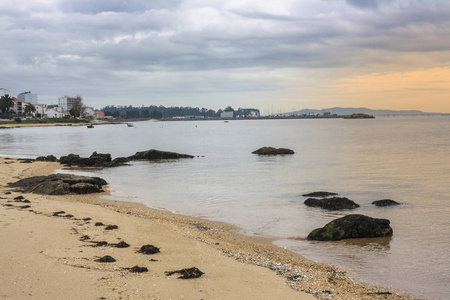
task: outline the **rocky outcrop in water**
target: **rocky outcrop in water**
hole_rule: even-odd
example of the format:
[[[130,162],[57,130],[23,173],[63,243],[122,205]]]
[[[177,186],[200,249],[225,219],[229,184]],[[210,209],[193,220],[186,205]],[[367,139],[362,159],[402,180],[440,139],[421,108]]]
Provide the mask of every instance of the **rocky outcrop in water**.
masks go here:
[[[140,152],[135,152],[137,153],[127,158],[129,161],[140,160],[158,160],[171,159],[190,158],[194,158],[194,156],[186,154],[182,154],[173,152],[161,151],[153,149],[148,150]]]
[[[263,147],[252,152],[252,154],[263,155],[288,155],[295,154],[295,152],[293,150],[285,148],[264,147]]]
[[[374,205],[380,207],[393,206],[400,205],[400,203],[390,199],[384,199],[382,200],[378,200],[371,203]]]
[[[312,207],[318,207],[329,210],[335,210],[354,209],[359,207],[360,206],[353,201],[345,197],[333,197],[331,198],[319,199],[313,198],[309,198],[305,201],[304,202],[305,205]]]
[[[89,157],[81,157],[76,154],[70,154],[66,156],[62,156],[60,159],[60,163],[67,166],[90,167],[96,167],[100,168],[109,167],[114,167],[124,165],[128,162],[140,160],[159,160],[172,159],[191,158],[195,157],[191,155],[177,153],[173,152],[161,151],[153,149],[147,151],[137,152],[133,156],[123,157],[118,157],[113,160],[112,161],[111,154],[104,154],[95,152]]]
[[[55,195],[76,194],[86,194],[103,192],[102,187],[108,183],[101,178],[97,177],[80,176],[69,174],[53,174],[48,176],[39,176],[27,178],[8,184],[9,187],[13,187],[22,192],[31,192],[41,194]]]
[[[68,154],[70,155],[60,157],[60,163],[64,165],[70,166],[89,167],[106,167],[115,166],[116,164],[112,162],[111,154],[104,154],[95,152],[89,157],[81,157],[76,154]]]
[[[393,235],[393,230],[390,225],[390,221],[386,219],[379,219],[357,214],[353,214],[334,220],[327,224],[322,228],[315,229],[308,235],[307,240],[328,241],[333,241],[345,239],[360,238],[388,237]]]

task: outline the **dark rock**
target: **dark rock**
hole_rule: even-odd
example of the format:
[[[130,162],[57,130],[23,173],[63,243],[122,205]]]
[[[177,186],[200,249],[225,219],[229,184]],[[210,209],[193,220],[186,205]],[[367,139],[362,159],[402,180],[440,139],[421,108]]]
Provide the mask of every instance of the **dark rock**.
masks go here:
[[[58,160],[55,156],[51,155],[46,155],[48,156],[40,156],[36,158],[36,161],[55,162],[58,162]]]
[[[112,161],[111,154],[105,154],[94,152],[93,153],[89,158],[91,162],[95,162],[97,164],[108,163]]]
[[[89,246],[93,247],[100,247],[108,245],[109,244],[105,241],[90,241],[89,242],[93,244]]]
[[[118,165],[126,163],[130,161],[130,159],[126,157],[119,157],[115,158],[112,162],[115,164],[120,164]]]
[[[39,176],[22,179],[14,183],[9,183],[9,187],[16,187],[19,191],[26,192],[31,192],[40,194],[57,195],[84,193],[95,193],[102,190],[102,186],[107,184],[106,181],[98,177],[91,177],[68,174],[53,174],[46,176]]]
[[[263,155],[281,155],[294,154],[295,152],[293,150],[285,148],[280,148],[266,147],[262,147],[257,150],[253,151],[252,154]]]
[[[19,196],[18,196],[12,199],[15,200],[22,200],[25,198],[21,195]]]
[[[131,246],[127,243],[123,241],[118,242],[120,243],[114,244],[109,244],[112,246],[118,248],[127,248]]]
[[[84,218],[81,220],[85,221],[89,221],[93,219],[89,217],[88,218]]]
[[[79,159],[80,159],[80,156],[76,154],[68,154],[70,155],[60,157],[59,162],[60,160],[60,164],[69,165],[69,166],[71,165]]]
[[[393,200],[389,199],[382,199],[384,200],[378,200],[371,203],[379,207],[392,206],[399,205],[401,204]]]
[[[143,245],[138,252],[141,253],[149,255],[151,254],[155,254],[160,252],[160,250],[159,248],[152,245]]]
[[[101,222],[97,222],[96,221],[95,226],[104,226],[106,225]]]
[[[338,195],[337,193],[321,191],[317,191],[319,192],[314,192],[301,195],[304,197],[317,197],[322,198],[331,196],[335,196]]]
[[[124,268],[127,269],[131,272],[134,273],[141,273],[148,272],[148,268],[144,267],[140,267],[136,265],[137,266],[135,266],[131,268]]]
[[[32,163],[35,161],[31,159],[26,159],[24,160],[20,160],[20,163]]]
[[[139,152],[135,152],[137,153],[127,158],[129,161],[138,160],[156,160],[171,159],[190,158],[194,158],[194,156],[185,154],[181,154],[173,152],[169,152],[156,150],[154,149],[150,149],[150,150]]]
[[[98,262],[107,263],[111,262],[115,262],[116,260],[112,257],[108,255],[105,256],[100,258],[94,261]]]
[[[180,279],[192,279],[201,277],[204,273],[197,268],[196,267],[192,267],[192,268],[183,269],[174,271],[167,271],[165,272],[166,276],[170,276],[177,273],[182,275],[177,278]]]
[[[77,194],[84,194],[99,193],[103,191],[96,185],[95,185],[88,183],[78,183],[71,186],[70,187],[70,192]]]
[[[89,157],[81,157],[76,154],[68,154],[70,155],[60,157],[60,163],[64,165],[70,166],[89,167],[109,167],[117,165],[112,163],[111,154],[105,154],[95,152]]]
[[[82,235],[84,236],[81,236],[79,240],[81,241],[85,241],[90,239],[91,238],[87,235]]]
[[[390,221],[386,219],[379,219],[357,214],[353,214],[331,221],[322,228],[315,229],[308,235],[307,240],[330,241],[357,238],[364,238],[385,237],[392,236],[393,232],[392,228],[390,226]]]
[[[11,194],[11,192],[9,191],[6,192],[3,193],[7,195]]]
[[[57,212],[53,212],[53,216],[60,216],[61,214],[65,214],[65,211],[59,211]]]
[[[309,198],[303,203],[306,205],[312,207],[318,207],[329,210],[333,210],[354,209],[360,206],[353,201],[347,198],[343,197],[331,197],[333,198],[317,199],[313,198]]]
[[[32,207],[29,205],[25,205],[23,206],[18,206],[18,208],[22,209],[26,209]]]
[[[107,225],[105,228],[105,230],[111,230],[118,229],[118,226],[116,225]]]

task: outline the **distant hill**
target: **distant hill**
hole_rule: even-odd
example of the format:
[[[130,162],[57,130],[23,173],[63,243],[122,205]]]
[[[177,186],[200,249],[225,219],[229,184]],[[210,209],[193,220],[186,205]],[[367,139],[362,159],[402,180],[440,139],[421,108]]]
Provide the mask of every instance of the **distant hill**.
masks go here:
[[[350,108],[335,107],[331,108],[327,108],[319,110],[317,109],[303,109],[299,111],[290,112],[286,113],[283,113],[283,115],[309,115],[314,114],[314,115],[318,114],[322,115],[326,112],[330,112],[331,114],[344,115],[350,115],[354,113],[363,113],[372,115],[376,116],[397,115],[406,115],[410,116],[427,115],[441,115],[441,113],[428,113],[418,110],[374,110],[362,107],[358,108]]]

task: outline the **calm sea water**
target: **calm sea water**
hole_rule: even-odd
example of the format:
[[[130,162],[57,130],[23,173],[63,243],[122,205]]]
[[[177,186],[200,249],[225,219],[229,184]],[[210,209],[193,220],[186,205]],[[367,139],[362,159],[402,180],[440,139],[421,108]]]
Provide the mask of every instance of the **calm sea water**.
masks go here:
[[[137,162],[132,165],[92,172],[108,180],[113,198],[144,203],[149,206],[239,225],[246,234],[277,237],[275,244],[303,254],[314,260],[333,264],[345,268],[354,279],[427,299],[450,299],[450,156],[450,117],[393,117],[364,120],[321,119],[317,120],[259,120],[223,122],[219,121],[139,122],[134,129],[122,125],[104,125],[89,129],[82,127],[21,128],[0,130],[0,155],[30,157],[52,154],[58,157],[72,152],[88,157],[92,152],[111,153],[113,157],[130,155],[142,150],[155,149],[192,154],[198,158],[168,162]],[[357,213],[390,220],[395,234],[391,239],[354,240],[335,242],[310,242],[301,240],[312,230],[348,213]],[[357,202],[361,207],[353,211],[330,212],[304,206],[301,194],[319,190],[336,192]],[[262,146],[286,147],[294,150],[296,155],[279,157],[259,157],[250,153]],[[370,205],[372,201],[387,198],[405,203],[399,207],[380,208]]]

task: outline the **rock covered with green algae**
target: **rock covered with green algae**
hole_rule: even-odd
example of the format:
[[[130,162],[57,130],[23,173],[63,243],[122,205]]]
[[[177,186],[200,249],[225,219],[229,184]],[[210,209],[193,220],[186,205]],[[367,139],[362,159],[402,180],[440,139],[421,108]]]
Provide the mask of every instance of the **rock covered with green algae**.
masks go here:
[[[331,221],[322,228],[315,229],[307,236],[307,240],[328,241],[334,241],[346,239],[357,238],[389,237],[393,235],[393,230],[390,225],[390,221],[386,219],[379,219],[357,214],[353,214]]]

